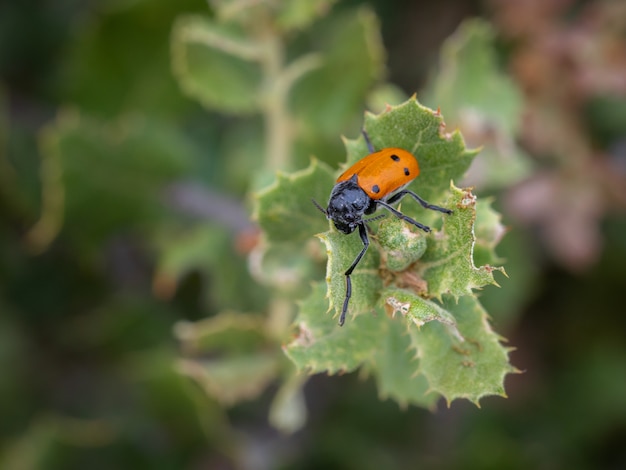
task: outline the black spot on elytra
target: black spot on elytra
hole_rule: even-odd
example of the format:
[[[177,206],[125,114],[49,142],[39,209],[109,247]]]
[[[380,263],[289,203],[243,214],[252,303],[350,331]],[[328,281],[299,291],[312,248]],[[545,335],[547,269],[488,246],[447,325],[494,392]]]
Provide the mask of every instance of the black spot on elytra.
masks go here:
[[[409,169],[405,167],[404,170],[404,172],[405,176],[409,176],[410,174],[410,173]]]
[[[400,161],[400,157],[398,155],[392,154],[390,157],[392,160],[397,162]]]
[[[372,188],[372,191],[375,193],[379,193],[380,191],[380,189],[378,185],[374,185]]]

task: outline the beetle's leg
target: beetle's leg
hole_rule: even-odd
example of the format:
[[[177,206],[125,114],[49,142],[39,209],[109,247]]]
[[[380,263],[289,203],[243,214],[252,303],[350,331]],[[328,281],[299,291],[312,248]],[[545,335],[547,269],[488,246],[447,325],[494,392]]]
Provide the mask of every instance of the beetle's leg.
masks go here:
[[[392,204],[402,199],[405,195],[409,195],[422,205],[424,208],[437,211],[448,214],[452,214],[453,211],[442,207],[431,204],[426,201],[419,196],[415,193],[409,190],[402,190],[390,197],[387,201],[388,204]]]
[[[426,232],[430,232],[431,231],[430,227],[424,225],[416,221],[410,217],[404,214],[388,204],[388,203],[379,200],[375,202],[388,210],[394,215],[402,220],[403,220],[414,225],[422,230]]]
[[[369,218],[363,219],[362,220],[366,223],[366,227],[368,228],[369,231],[369,226],[367,226],[367,223],[375,221],[383,218],[386,217],[386,214],[380,214]],[[371,231],[370,232],[371,234]]]
[[[375,149],[370,140],[369,136],[365,130],[366,129],[362,129],[362,134],[366,142],[368,149],[370,153],[375,153]]]
[[[364,223],[359,223],[359,234],[364,246],[351,265],[345,272],[346,280],[346,293],[338,325],[343,326],[352,292],[351,280],[350,276],[368,249],[369,241],[366,228]]]

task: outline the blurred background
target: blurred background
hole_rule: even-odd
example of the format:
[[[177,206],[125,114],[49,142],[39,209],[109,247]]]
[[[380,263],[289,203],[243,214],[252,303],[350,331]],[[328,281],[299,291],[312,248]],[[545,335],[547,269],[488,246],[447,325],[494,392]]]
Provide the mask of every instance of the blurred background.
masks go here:
[[[270,1],[266,15],[278,10],[277,21],[246,13],[256,2],[135,0],[6,0],[0,3],[0,469],[144,468],[165,469],[593,468],[626,468],[626,217],[626,4],[620,1],[526,0],[451,1],[323,1],[317,10],[298,0],[286,13]],[[435,412],[379,399],[374,382],[354,375],[312,377],[303,387],[307,419],[296,424],[272,415],[284,363],[277,365],[282,340],[270,334],[247,343],[274,353],[271,371],[246,383],[204,380],[179,361],[202,334],[187,328],[227,313],[248,312],[245,320],[263,321],[302,292],[276,297],[276,286],[247,263],[259,241],[251,218],[251,192],[271,182],[275,171],[303,169],[311,154],[336,167],[345,157],[340,135],[357,136],[365,108],[380,111],[385,103],[413,95],[432,108],[440,107],[450,129],[460,128],[469,144],[486,149],[467,177],[480,197],[492,197],[509,231],[497,248],[510,277],[481,295],[495,329],[515,347],[510,362],[524,373],[506,377],[507,398],[484,398],[480,409],[467,402],[440,403]],[[191,15],[208,18],[226,38],[235,27],[262,38],[269,23],[287,63],[312,52],[302,71],[326,54],[335,61],[296,84],[286,100],[289,122],[288,159],[271,159],[281,141],[272,140],[272,111],[247,91],[268,77],[266,70],[186,48]],[[209,337],[222,351],[238,347],[240,336],[211,322],[207,328],[224,334]],[[205,58],[213,68],[189,70]],[[370,49],[358,47],[361,31]],[[249,52],[227,41],[238,55]],[[199,76],[215,86],[203,90]]]

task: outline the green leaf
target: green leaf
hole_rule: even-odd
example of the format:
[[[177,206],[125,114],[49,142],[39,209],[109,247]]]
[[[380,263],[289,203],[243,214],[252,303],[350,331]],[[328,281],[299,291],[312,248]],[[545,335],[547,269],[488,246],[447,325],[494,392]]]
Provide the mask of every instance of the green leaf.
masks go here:
[[[311,373],[320,372],[336,373],[350,371],[365,363],[368,370],[372,371],[378,380],[381,396],[394,398],[402,404],[411,403],[429,407],[433,405],[437,398],[436,394],[425,396],[428,386],[423,377],[417,376],[418,363],[410,349],[411,345],[407,331],[402,322],[391,320],[381,312],[361,315],[347,322],[343,327],[339,327],[323,314],[327,304],[323,299],[324,286],[320,283],[316,283],[309,297],[301,303],[299,313],[295,322],[299,329],[299,334],[285,349],[286,354],[291,358],[299,369],[306,369]],[[419,301],[426,304],[430,317],[420,316],[425,321],[437,320],[448,323],[454,329],[454,317],[439,307],[427,305],[432,303],[417,297]],[[390,297],[394,295],[404,301],[403,294],[396,289],[383,291]]]
[[[406,223],[395,217],[388,217],[380,223],[375,238],[381,248],[382,261],[387,270],[394,271],[403,271],[414,262],[421,258],[425,251],[427,246],[426,234],[419,230],[414,230]]]
[[[377,225],[372,221],[370,248],[352,274],[352,296],[345,325],[341,329],[323,313],[330,309],[339,315],[346,293],[345,272],[363,247],[357,232],[346,236],[333,228],[317,236],[326,244],[327,253],[326,298],[321,284],[315,284],[312,293],[301,305],[296,322],[299,332],[295,340],[284,349],[299,369],[315,372],[336,373],[362,367],[376,378],[381,396],[392,398],[402,405],[411,404],[432,408],[438,397],[443,395],[448,401],[461,397],[477,402],[484,395],[503,394],[503,376],[515,370],[508,364],[508,353],[488,324],[485,312],[475,298],[474,290],[495,283],[492,270],[503,270],[487,265],[476,267],[473,254],[477,235],[484,258],[497,260],[494,250],[503,233],[500,217],[490,206],[490,201],[480,204],[481,214],[476,225],[476,198],[470,191],[456,188],[451,180],[462,178],[476,152],[467,150],[459,133],[446,134],[442,118],[439,114],[421,105],[414,98],[398,106],[389,108],[379,115],[367,114],[365,127],[375,148],[398,146],[415,154],[423,171],[413,186],[420,195],[431,202],[453,210],[451,215],[426,210],[411,199],[405,200],[401,210],[432,226],[432,233],[423,233],[391,215]],[[364,137],[345,141],[349,166],[369,153]]]
[[[326,229],[329,225],[325,217],[313,204],[311,200],[315,200],[324,207],[335,181],[335,177],[332,170],[325,164],[313,158],[308,168],[291,174],[278,173],[275,183],[259,193],[255,194],[255,207],[253,217],[259,223],[269,242],[298,242],[310,239],[312,234]]]
[[[328,287],[328,296],[330,300],[330,309],[334,308],[337,314],[340,314],[346,293],[346,277],[344,273],[353,262],[363,247],[361,240],[356,232],[348,236],[335,230],[317,235],[326,245],[328,256],[326,279]],[[378,251],[371,245],[368,251],[354,270],[351,276],[352,290],[352,297],[350,301],[348,319],[364,312],[372,311],[377,302],[382,283],[378,270],[380,257]]]
[[[365,367],[372,372],[376,380],[381,398],[391,398],[395,400],[402,406],[412,404],[424,407],[432,410],[439,397],[436,393],[430,393],[429,385],[424,375],[418,373],[419,361],[411,347],[410,338],[401,322],[395,321],[387,321],[388,330],[379,336],[375,354],[370,362]]]
[[[285,349],[286,354],[291,358],[299,369],[304,369],[311,373],[320,372],[336,373],[350,371],[361,365],[373,374],[377,382],[381,398],[392,398],[402,405],[411,404],[432,408],[441,394],[449,402],[457,398],[466,398],[476,403],[485,395],[504,395],[503,382],[505,375],[516,371],[508,362],[508,349],[500,344],[501,338],[489,328],[485,312],[474,297],[462,297],[457,304],[448,296],[442,305],[399,290],[388,290],[385,295],[414,302],[406,316],[412,320],[406,324],[383,315],[361,315],[341,328],[328,321],[328,316],[321,314],[325,303],[320,301],[323,287],[318,283],[309,298],[302,303],[296,322],[300,333]]]
[[[419,371],[427,379],[431,391],[443,395],[448,403],[457,398],[465,398],[477,404],[482,397],[489,395],[498,395],[505,396],[503,381],[505,376],[516,371],[508,362],[509,349],[502,346],[501,342],[502,338],[491,329],[487,320],[487,314],[474,296],[463,296],[456,301],[447,295],[442,305],[456,320],[460,337],[452,333],[446,325],[439,322],[429,322],[421,328],[409,328],[410,341],[419,358]]]
[[[220,24],[202,16],[183,16],[176,21],[172,33],[172,67],[182,89],[190,96],[196,99],[208,108],[231,113],[250,113],[258,110],[262,76],[258,60],[261,53],[260,45],[247,35],[244,29],[232,24]]]
[[[394,317],[397,312],[409,321],[409,323],[415,325],[418,329],[427,323],[432,321],[436,321],[447,326],[451,334],[457,337],[461,338],[456,325],[456,321],[453,315],[444,309],[436,302],[424,299],[415,293],[405,289],[391,288],[386,288],[381,295],[383,303],[390,308]]]
[[[428,104],[441,109],[451,127],[458,127],[471,145],[482,145],[483,149],[470,170],[469,184],[478,184],[482,187],[488,186],[501,187],[509,185],[524,178],[531,172],[530,158],[514,143],[520,125],[523,107],[522,93],[511,79],[499,69],[494,44],[495,34],[490,24],[481,20],[471,20],[463,23],[457,32],[443,44],[440,62],[440,70],[431,82],[425,100]]]
[[[335,373],[352,371],[375,353],[377,343],[388,327],[383,317],[372,315],[361,315],[349,321],[341,328],[328,314],[328,303],[325,299],[325,286],[321,283],[315,283],[310,296],[301,302],[295,322],[299,329],[298,336],[284,348],[285,353],[296,365],[300,369],[304,369],[311,373],[322,372]]]
[[[473,251],[475,242],[474,229],[474,223],[476,216],[476,197],[468,190],[463,190],[451,185],[449,198],[443,206],[454,209],[453,215],[444,217],[442,231],[429,239],[429,246],[426,253],[421,257],[416,273],[428,283],[428,295],[440,299],[443,294],[452,294],[455,298],[472,294],[472,289],[480,288],[490,284],[497,285],[493,276],[493,271],[498,270],[504,273],[503,268],[486,265],[479,267],[474,266]]]

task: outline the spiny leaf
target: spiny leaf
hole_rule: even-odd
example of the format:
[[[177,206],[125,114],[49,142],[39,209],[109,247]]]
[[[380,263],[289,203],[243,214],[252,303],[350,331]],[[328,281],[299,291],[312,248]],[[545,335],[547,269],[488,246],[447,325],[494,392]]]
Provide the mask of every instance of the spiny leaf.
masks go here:
[[[284,348],[286,354],[295,363],[298,368],[307,370],[311,373],[322,372],[334,373],[351,371],[355,369],[365,360],[374,354],[377,342],[386,334],[387,326],[385,318],[369,314],[361,315],[349,321],[341,328],[327,313],[328,305],[324,295],[326,289],[323,283],[315,283],[311,295],[300,304],[299,311],[295,323],[299,330],[297,337]]]
[[[375,353],[370,362],[366,364],[366,368],[371,371],[376,379],[379,393],[382,398],[391,398],[395,400],[402,406],[409,404],[417,405],[432,409],[439,397],[436,393],[429,393],[429,385],[424,375],[417,373],[419,362],[411,348],[410,338],[401,322],[386,320],[388,327],[384,335],[379,336]]]
[[[427,245],[426,235],[422,231],[414,230],[406,223],[395,217],[388,217],[380,223],[376,236],[376,241],[380,244],[383,262],[386,268],[391,271],[403,271],[410,265],[419,259],[425,252]]]
[[[383,291],[381,296],[384,303],[392,312],[393,317],[397,312],[400,316],[405,318],[419,329],[422,326],[431,321],[436,321],[446,325],[454,336],[461,337],[456,326],[456,321],[453,315],[441,307],[438,303],[421,298],[419,295],[405,289],[392,288],[388,288]]]
[[[449,198],[443,206],[454,209],[454,214],[445,217],[442,230],[429,240],[429,246],[417,267],[417,272],[428,284],[428,295],[441,299],[441,295],[449,293],[456,297],[472,294],[472,289],[484,287],[489,284],[497,285],[493,277],[493,270],[505,271],[501,268],[486,265],[478,268],[474,265],[473,254],[475,239],[473,230],[476,213],[476,197],[468,190],[463,190],[451,185]]]
[[[253,218],[258,221],[269,242],[298,242],[310,239],[311,235],[327,228],[328,224],[323,214],[312,204],[312,198],[324,206],[334,184],[335,178],[333,171],[325,164],[313,158],[308,168],[289,175],[278,173],[276,183],[255,195],[255,208]]]
[[[328,296],[330,300],[330,308],[334,308],[338,315],[341,311],[346,291],[346,285],[345,272],[355,259],[363,245],[357,233],[346,235],[334,230],[317,235],[326,245],[328,257],[326,280],[328,287]],[[350,301],[348,319],[364,312],[371,311],[375,305],[378,298],[382,282],[378,272],[379,262],[379,252],[373,247],[365,255],[352,273],[351,278],[353,296]]]
[[[423,172],[414,185],[416,192],[431,202],[453,210],[451,215],[425,210],[413,201],[406,201],[401,209],[434,228],[430,234],[419,233],[391,215],[376,228],[373,223],[370,249],[353,272],[352,297],[345,326],[340,328],[324,314],[328,308],[322,284],[316,284],[310,296],[302,303],[297,320],[300,335],[284,349],[298,367],[309,371],[334,373],[352,370],[361,366],[376,378],[381,396],[393,398],[403,405],[411,403],[431,408],[439,395],[450,401],[461,396],[476,402],[484,395],[503,394],[502,381],[505,374],[514,370],[508,363],[507,350],[501,346],[500,339],[490,328],[473,290],[494,283],[492,266],[475,267],[473,253],[478,231],[481,247],[491,260],[497,260],[494,249],[502,233],[499,215],[486,203],[479,207],[485,212],[476,228],[476,198],[470,191],[456,188],[450,180],[463,176],[475,153],[466,149],[459,133],[445,134],[441,115],[421,106],[414,98],[377,116],[367,115],[365,126],[376,148],[397,146],[415,153]],[[358,234],[345,235],[332,229],[317,236],[326,244],[328,258],[326,284],[330,307],[338,315],[343,303],[346,286],[344,273],[363,246]],[[345,141],[349,165],[369,153],[363,137]],[[381,304],[390,312],[401,313],[391,318],[382,311]]]
[[[425,376],[430,386],[430,390],[443,395],[449,403],[456,398],[465,398],[477,404],[482,396],[497,395],[505,396],[503,382],[505,375],[516,371],[508,362],[508,349],[502,346],[501,337],[494,333],[487,321],[487,314],[474,296],[463,296],[456,302],[451,296],[445,296],[442,308],[450,312],[456,320],[461,338],[451,333],[444,323],[430,322],[420,328],[410,328],[409,333],[412,347],[416,350],[419,361],[419,372]]]

